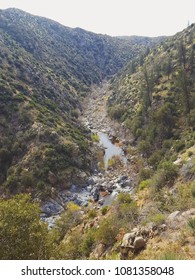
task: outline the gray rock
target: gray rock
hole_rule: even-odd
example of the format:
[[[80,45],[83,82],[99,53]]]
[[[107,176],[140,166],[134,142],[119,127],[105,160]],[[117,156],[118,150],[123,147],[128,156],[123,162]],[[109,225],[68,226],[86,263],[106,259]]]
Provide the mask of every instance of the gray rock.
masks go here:
[[[87,182],[89,186],[90,185],[94,185],[95,183],[95,181],[93,177],[90,177]]]
[[[146,241],[142,238],[144,237],[139,236],[137,237],[136,237],[133,243],[134,249],[135,251],[143,249],[146,245]]]
[[[99,197],[99,189],[96,187],[94,187],[91,191],[91,195],[94,201],[98,201]]]
[[[173,220],[180,214],[180,211],[176,211],[172,213],[167,217],[167,220],[170,220],[168,221]]]
[[[118,182],[120,182],[124,181],[128,179],[128,176],[127,175],[123,175],[118,178]]]
[[[90,185],[88,186],[86,187],[88,188],[86,188],[88,192],[92,192],[91,191],[93,187]]]
[[[83,207],[87,207],[88,206],[88,202],[87,201],[83,201],[82,204]]]
[[[128,180],[123,181],[125,182],[121,182],[121,186],[122,188],[129,187],[132,185],[132,180],[128,179]]]
[[[98,202],[100,205],[104,205],[105,200],[103,198],[98,201]]]
[[[133,241],[133,240],[135,237],[135,233],[128,233],[124,235],[122,242],[121,247],[130,247],[132,245]]]
[[[53,202],[49,202],[45,204],[41,207],[42,212],[46,214],[48,216],[56,215],[56,214],[60,213],[63,209],[63,207],[56,202],[54,200]]]

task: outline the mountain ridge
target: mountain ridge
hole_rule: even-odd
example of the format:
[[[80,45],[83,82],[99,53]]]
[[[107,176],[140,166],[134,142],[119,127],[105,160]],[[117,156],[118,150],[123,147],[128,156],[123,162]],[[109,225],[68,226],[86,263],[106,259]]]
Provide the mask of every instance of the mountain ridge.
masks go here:
[[[82,110],[80,100],[90,92],[90,85],[94,83],[100,83],[103,79],[113,75],[131,58],[140,54],[150,42],[143,41],[140,45],[107,36],[95,34],[82,29],[65,27],[52,20],[35,16],[17,9],[0,10],[0,14],[1,84],[1,133],[0,154],[2,158],[0,179],[3,191],[15,193],[27,190],[42,196],[49,194],[53,186],[60,188],[67,186],[74,182],[73,178],[80,174],[79,168],[85,172],[90,172],[90,141],[89,136],[78,120]],[[74,158],[76,154],[78,158],[77,163]]]

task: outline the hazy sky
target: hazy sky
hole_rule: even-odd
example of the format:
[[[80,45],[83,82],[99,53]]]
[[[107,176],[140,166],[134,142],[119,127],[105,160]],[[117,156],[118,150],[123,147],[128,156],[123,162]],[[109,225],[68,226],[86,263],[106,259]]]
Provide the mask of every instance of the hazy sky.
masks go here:
[[[188,24],[188,22],[193,23],[195,22],[195,0],[0,0],[0,9],[11,7],[16,7],[33,14],[42,16],[56,20],[66,26],[73,27],[80,27],[93,32],[111,35],[144,35],[148,36],[171,35],[186,28]]]

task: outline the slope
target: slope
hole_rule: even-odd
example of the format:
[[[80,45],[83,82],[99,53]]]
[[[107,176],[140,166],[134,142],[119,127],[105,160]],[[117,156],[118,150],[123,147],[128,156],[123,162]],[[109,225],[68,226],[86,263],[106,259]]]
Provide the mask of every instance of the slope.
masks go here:
[[[51,20],[34,16],[16,9],[0,10],[0,109],[0,176],[1,192],[8,195],[27,191],[39,197],[44,197],[51,194],[53,188],[61,189],[69,186],[73,183],[82,182],[87,175],[92,169],[92,155],[90,151],[90,142],[87,132],[78,121],[81,110],[80,99],[88,93],[90,85],[94,83],[99,83],[105,78],[116,73],[131,58],[138,55],[152,40],[144,40],[134,44],[129,41],[91,33],[78,28],[72,29],[61,25]]]

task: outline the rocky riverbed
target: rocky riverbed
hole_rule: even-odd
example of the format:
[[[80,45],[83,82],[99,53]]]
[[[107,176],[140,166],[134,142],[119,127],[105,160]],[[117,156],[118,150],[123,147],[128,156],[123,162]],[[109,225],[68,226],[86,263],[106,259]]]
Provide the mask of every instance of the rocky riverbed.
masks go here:
[[[130,139],[123,138],[126,136],[126,130],[117,123],[111,121],[107,115],[106,103],[110,93],[108,83],[104,83],[101,87],[94,87],[91,92],[91,93],[83,105],[82,122],[91,132],[99,134],[100,142],[96,144],[96,149],[105,149],[104,166],[106,167],[100,172],[94,169],[94,174],[87,178],[86,179],[86,183],[83,187],[73,185],[69,190],[65,190],[58,193],[54,192],[53,197],[46,203],[42,207],[42,219],[48,223],[51,228],[54,224],[56,219],[58,219],[60,214],[66,207],[67,203],[71,201],[81,206],[87,207],[91,201],[93,203],[93,207],[99,208],[106,205],[110,205],[120,192],[129,192],[134,197],[134,193],[136,174],[136,168],[133,156],[124,154],[124,150],[126,146],[130,141]],[[120,156],[122,164],[108,169],[108,160],[114,155]],[[121,145],[115,146],[113,140]]]

